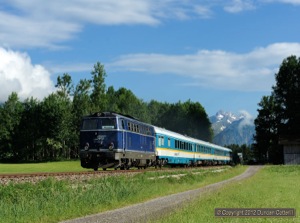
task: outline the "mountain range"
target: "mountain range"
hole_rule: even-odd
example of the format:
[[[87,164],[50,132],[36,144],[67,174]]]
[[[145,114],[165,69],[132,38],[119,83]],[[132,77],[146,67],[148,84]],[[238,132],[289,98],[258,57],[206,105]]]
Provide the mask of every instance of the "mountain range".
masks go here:
[[[235,144],[240,145],[245,144],[250,146],[253,142],[253,136],[255,133],[254,118],[250,114],[245,111],[241,111],[238,115],[234,114],[231,112],[225,112],[221,110],[214,115],[209,118],[212,124],[212,128],[214,133],[213,143],[224,146],[225,145]]]

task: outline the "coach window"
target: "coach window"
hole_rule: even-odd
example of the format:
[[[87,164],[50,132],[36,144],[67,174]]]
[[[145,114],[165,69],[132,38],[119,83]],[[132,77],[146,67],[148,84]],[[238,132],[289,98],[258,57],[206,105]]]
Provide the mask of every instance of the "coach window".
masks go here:
[[[159,145],[162,146],[164,145],[164,138],[165,137],[161,136],[159,138]]]
[[[127,121],[127,125],[129,132],[131,130],[130,125],[129,121],[128,123]]]
[[[171,147],[171,140],[172,139],[168,138],[168,147]]]

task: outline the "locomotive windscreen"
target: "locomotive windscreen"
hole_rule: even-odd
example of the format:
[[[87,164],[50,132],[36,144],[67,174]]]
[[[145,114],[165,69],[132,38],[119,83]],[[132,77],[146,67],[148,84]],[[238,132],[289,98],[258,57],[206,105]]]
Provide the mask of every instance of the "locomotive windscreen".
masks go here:
[[[82,128],[82,130],[87,130],[104,129],[115,129],[117,128],[116,123],[116,119],[114,118],[86,118],[88,119],[83,119]]]

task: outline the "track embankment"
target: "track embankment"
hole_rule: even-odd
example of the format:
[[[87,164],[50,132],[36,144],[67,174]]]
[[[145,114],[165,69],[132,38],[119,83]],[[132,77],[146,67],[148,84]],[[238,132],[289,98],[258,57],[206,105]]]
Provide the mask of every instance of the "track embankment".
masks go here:
[[[261,166],[250,166],[245,172],[237,176],[230,179],[209,185],[201,188],[180,193],[158,198],[145,202],[110,211],[105,212],[80,218],[75,219],[62,222],[60,223],[109,223],[113,222],[120,223],[143,222],[148,222],[152,219],[156,219],[165,214],[172,211],[177,208],[198,197],[202,194],[216,190],[229,183],[236,182],[248,178],[252,176],[263,167]]]

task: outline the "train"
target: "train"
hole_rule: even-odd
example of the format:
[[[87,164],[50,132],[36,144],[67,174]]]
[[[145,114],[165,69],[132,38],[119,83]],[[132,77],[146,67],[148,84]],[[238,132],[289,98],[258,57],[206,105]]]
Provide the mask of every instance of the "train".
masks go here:
[[[124,170],[133,167],[142,168],[153,167],[161,167],[165,165],[176,166],[186,166],[213,165],[230,164],[232,160],[232,150],[228,148],[217,145],[181,134],[159,127],[140,121],[133,117],[113,112],[100,112],[82,117],[82,123],[80,131],[80,159],[82,167],[92,169],[96,171],[100,168],[104,170],[111,168]]]

